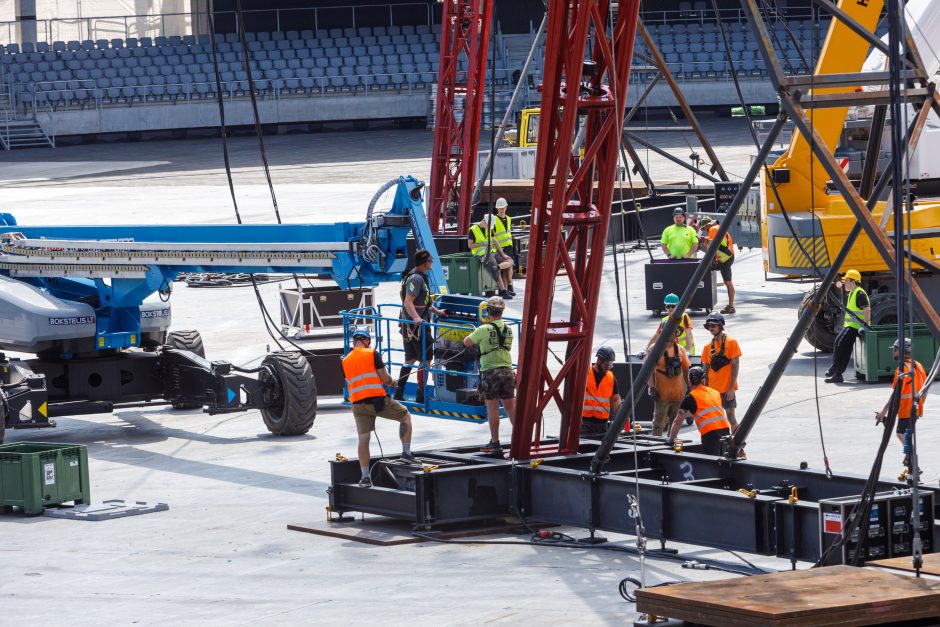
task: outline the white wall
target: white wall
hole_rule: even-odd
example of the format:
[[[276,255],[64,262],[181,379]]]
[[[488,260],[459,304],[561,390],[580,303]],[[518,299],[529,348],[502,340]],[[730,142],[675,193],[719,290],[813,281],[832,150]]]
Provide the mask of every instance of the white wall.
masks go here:
[[[201,4],[198,0],[36,0],[37,36],[38,40],[63,40],[105,39],[131,37],[154,37],[160,35],[179,35],[192,34],[193,30],[190,11]],[[15,20],[17,0],[0,0],[0,22]],[[6,25],[0,24],[0,44],[5,43],[12,35],[12,41],[19,41],[14,31],[8,36]]]

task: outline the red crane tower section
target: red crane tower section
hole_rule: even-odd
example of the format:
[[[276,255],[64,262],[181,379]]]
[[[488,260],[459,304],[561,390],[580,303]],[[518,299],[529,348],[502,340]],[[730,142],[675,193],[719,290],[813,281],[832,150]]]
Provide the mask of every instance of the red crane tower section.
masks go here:
[[[550,0],[533,200],[531,231],[535,243],[543,233],[544,245],[530,245],[519,357],[518,400],[510,454],[513,459],[530,459],[533,444],[540,438],[542,413],[553,399],[561,409],[560,451],[577,452],[585,386],[592,357],[592,342],[602,274],[640,0],[620,0],[613,28],[609,28],[610,0]],[[584,156],[579,164],[572,151],[579,115],[586,116]],[[547,360],[550,344],[563,345],[564,363],[556,373],[551,373]],[[565,318],[552,318],[553,302],[570,290],[570,305]],[[591,61],[584,61],[589,45]]]
[[[492,0],[444,0],[443,5],[438,85],[430,188],[429,219],[432,232],[441,233],[445,231],[449,205],[455,208],[458,234],[467,234],[470,226],[472,197],[484,91],[487,55],[491,26]],[[466,64],[466,71],[460,70],[461,60]]]

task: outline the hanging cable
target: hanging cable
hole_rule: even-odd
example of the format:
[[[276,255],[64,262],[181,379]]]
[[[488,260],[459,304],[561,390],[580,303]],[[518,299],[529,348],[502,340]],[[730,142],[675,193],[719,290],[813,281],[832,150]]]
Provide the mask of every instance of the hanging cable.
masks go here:
[[[269,190],[277,223],[282,224],[277,200],[270,172],[263,136],[263,130],[261,125],[254,85],[253,73],[250,64],[250,54],[246,34],[241,0],[236,0],[236,18],[245,68],[247,75],[248,88],[254,121],[255,131],[258,143],[263,169]],[[275,83],[274,88],[279,89]]]
[[[737,96],[744,112],[745,119],[754,144],[759,150],[760,144],[753,126],[750,112],[742,92],[737,73],[731,60],[732,55],[729,41],[721,20],[716,0],[711,0],[712,8],[715,14],[719,33],[729,62],[731,74]],[[782,214],[793,238],[802,253],[810,263],[813,269],[814,284],[817,279],[821,279],[821,272],[817,264],[815,255],[810,255],[799,237],[786,211],[775,182],[765,162],[762,166],[766,179],[770,184]],[[832,472],[825,446],[820,411],[816,355],[814,350],[814,393],[823,459],[827,477],[832,477]],[[816,250],[815,186],[811,184],[811,211],[813,215],[813,240],[812,249]],[[812,184],[813,170],[812,163],[815,156],[811,149],[810,158],[810,175]],[[813,138],[809,137],[808,141],[813,142]],[[839,299],[840,306],[844,307]],[[811,148],[815,145],[811,142]],[[831,298],[831,294],[826,295]]]
[[[221,76],[219,65],[214,18],[211,7],[211,3],[207,3],[206,14],[210,40],[210,47],[214,71],[219,113],[224,165],[233,206],[237,223],[242,225],[242,220],[238,206],[231,169],[224,101]]]

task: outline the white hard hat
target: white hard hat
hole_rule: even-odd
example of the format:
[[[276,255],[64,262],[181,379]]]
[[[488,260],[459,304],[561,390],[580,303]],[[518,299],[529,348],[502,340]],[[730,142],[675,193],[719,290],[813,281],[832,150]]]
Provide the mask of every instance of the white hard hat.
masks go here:
[[[481,220],[488,228],[492,228],[493,225],[495,221],[495,217],[491,214],[485,214]]]
[[[496,208],[498,209],[508,207],[508,203],[506,199],[502,197],[501,197],[496,200],[495,207]]]

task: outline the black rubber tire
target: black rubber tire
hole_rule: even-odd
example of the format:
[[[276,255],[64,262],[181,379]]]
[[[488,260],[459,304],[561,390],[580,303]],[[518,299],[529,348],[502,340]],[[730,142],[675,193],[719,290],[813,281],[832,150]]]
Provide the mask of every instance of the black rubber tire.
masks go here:
[[[266,385],[261,412],[265,425],[272,434],[282,436],[302,435],[310,430],[315,420],[317,408],[317,393],[314,375],[306,358],[298,352],[280,352],[267,355],[262,363],[262,371],[259,378]]]
[[[808,329],[805,336],[806,340],[817,349],[823,352],[829,353],[833,351],[836,337],[841,330],[842,326],[840,317],[841,313],[840,309],[831,304],[827,304],[818,314]],[[811,303],[815,295],[815,288],[805,295],[798,309],[798,317],[801,317],[804,311]]]
[[[205,352],[204,347],[200,333],[195,330],[187,330],[185,331],[174,331],[168,332],[166,337],[165,346],[176,349],[189,351],[205,359]],[[202,403],[198,403],[176,400],[171,402],[172,409],[182,410],[199,409],[203,407]]]
[[[187,330],[185,331],[172,331],[167,333],[165,345],[175,349],[186,350],[194,353],[205,359],[205,351],[203,342],[200,333],[195,330]]]

